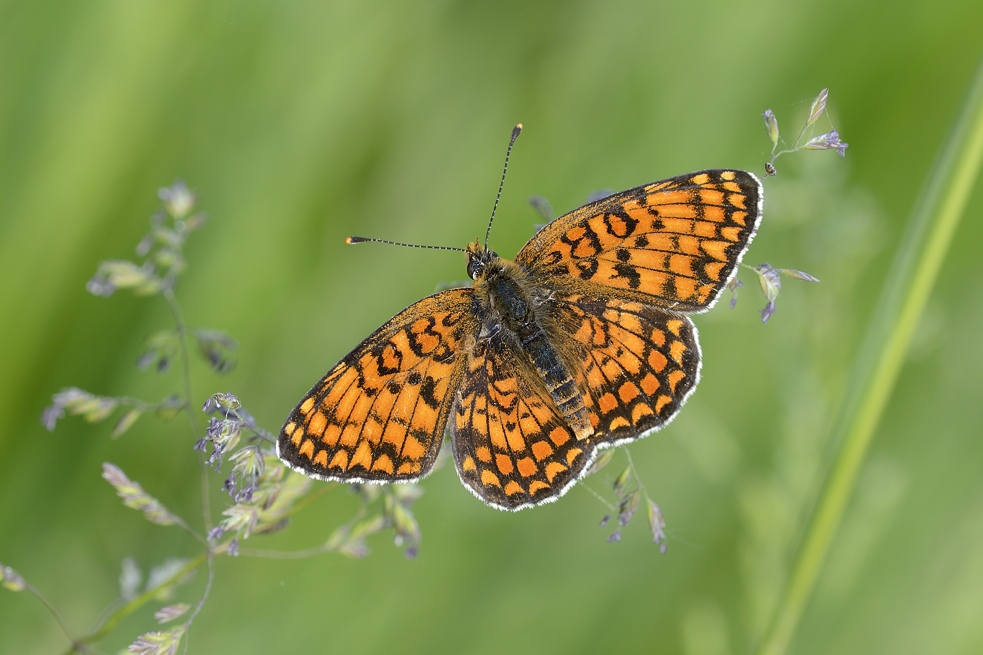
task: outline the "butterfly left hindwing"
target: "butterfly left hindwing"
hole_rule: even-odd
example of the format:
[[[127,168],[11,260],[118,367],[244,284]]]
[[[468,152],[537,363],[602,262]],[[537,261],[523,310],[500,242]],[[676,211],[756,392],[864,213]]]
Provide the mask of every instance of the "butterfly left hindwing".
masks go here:
[[[456,466],[463,483],[481,500],[500,509],[515,510],[549,501],[559,497],[577,478],[588,459],[589,445],[576,439],[572,430],[559,413],[545,386],[515,340],[501,331],[477,344],[469,358],[468,368],[449,422],[449,429]]]

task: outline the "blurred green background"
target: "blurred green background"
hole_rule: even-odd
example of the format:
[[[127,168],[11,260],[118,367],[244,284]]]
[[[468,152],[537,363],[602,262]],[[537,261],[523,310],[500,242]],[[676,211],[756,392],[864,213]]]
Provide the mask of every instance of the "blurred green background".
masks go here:
[[[130,555],[145,569],[200,549],[184,532],[150,524],[122,505],[100,475],[100,463],[113,461],[171,508],[200,523],[198,455],[186,424],[142,419],[125,438],[109,440],[110,427],[69,418],[51,435],[38,424],[41,410],[62,386],[158,399],[178,386],[178,377],[134,370],[144,336],[171,323],[162,301],[89,296],[83,287],[101,259],[130,257],[156,206],[156,189],[182,177],[197,191],[210,222],[188,244],[189,270],[177,291],[191,325],[224,329],[240,341],[240,365],[224,380],[194,365],[195,403],[216,391],[232,391],[272,431],[316,379],[381,322],[444,282],[465,279],[463,259],[452,253],[342,244],[348,234],[462,246],[484,232],[511,126],[523,122],[491,241],[496,250],[511,257],[540,221],[526,201],[537,193],[565,212],[599,189],[619,189],[701,168],[732,166],[760,171],[770,149],[760,113],[773,108],[787,137],[794,137],[816,92],[828,85],[832,122],[850,146],[846,158],[815,151],[778,160],[779,175],[766,181],[765,221],[746,261],[803,269],[823,279],[818,286],[788,281],[772,321],[763,326],[756,312],[764,303],[750,275],[734,312],[725,302],[698,320],[705,358],[702,386],[670,428],[630,447],[639,473],[668,520],[669,549],[660,557],[639,517],[617,544],[596,524],[608,510],[581,484],[555,504],[511,515],[484,507],[462,487],[450,465],[428,478],[416,511],[424,535],[420,556],[410,562],[382,536],[363,561],[331,555],[295,561],[220,558],[212,592],[190,635],[191,653],[651,652],[708,655],[749,652],[762,638],[834,447],[830,437],[863,336],[911,212],[956,116],[982,52],[983,4],[972,2],[655,2],[595,0],[572,2],[213,2],[161,1],[3,2],[0,14],[0,557],[47,594],[82,634],[117,595],[120,561]],[[983,653],[983,443],[980,439],[983,300],[981,194],[976,192],[931,300],[817,590],[791,646],[794,653]],[[0,589],[0,653],[64,652],[69,642],[34,597]],[[307,509],[284,534],[248,541],[251,547],[294,549],[314,545],[355,510],[356,500],[340,489]],[[125,621],[99,648],[114,653],[154,625],[150,608]],[[618,467],[588,480],[586,485],[605,496]],[[173,600],[194,602],[205,581],[201,574]]]

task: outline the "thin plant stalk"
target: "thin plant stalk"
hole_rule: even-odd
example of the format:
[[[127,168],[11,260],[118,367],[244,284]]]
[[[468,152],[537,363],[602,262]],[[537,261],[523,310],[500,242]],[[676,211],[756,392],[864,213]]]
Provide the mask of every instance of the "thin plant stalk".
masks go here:
[[[65,655],[81,652],[90,644],[97,642],[108,635],[118,626],[121,621],[152,601],[157,600],[162,591],[170,587],[205,563],[209,556],[209,552],[201,552],[195,557],[189,560],[166,579],[162,581],[152,588],[145,591],[118,608],[91,633],[75,640]]]
[[[983,65],[982,61],[961,114],[913,216],[865,344],[866,358],[858,365],[834,442],[841,445],[795,558],[793,566],[780,599],[773,622],[759,650],[762,655],[780,655],[786,652],[808,603],[850,500],[871,441],[893,390],[912,338],[980,172],[983,161]]]

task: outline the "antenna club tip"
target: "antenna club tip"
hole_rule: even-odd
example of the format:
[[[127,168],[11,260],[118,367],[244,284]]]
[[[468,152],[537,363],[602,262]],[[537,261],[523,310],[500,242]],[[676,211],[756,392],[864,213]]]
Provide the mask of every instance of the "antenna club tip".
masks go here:
[[[359,237],[353,236],[349,236],[345,238],[344,242],[349,245],[361,242],[362,240],[364,240]]]
[[[519,123],[513,128],[509,144],[509,149],[514,144],[522,129],[523,125]]]

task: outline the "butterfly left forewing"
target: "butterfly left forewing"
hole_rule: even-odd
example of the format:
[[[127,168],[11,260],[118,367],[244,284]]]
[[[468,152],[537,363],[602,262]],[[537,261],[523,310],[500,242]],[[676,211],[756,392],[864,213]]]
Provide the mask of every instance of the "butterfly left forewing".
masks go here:
[[[755,233],[761,217],[762,187],[754,174],[732,170],[707,170],[664,180],[621,192],[588,204],[553,221],[532,238],[517,255],[516,262],[538,274],[549,286],[572,290],[599,287],[598,292],[660,305],[683,311],[703,311],[713,304],[729,281]]]
[[[393,318],[353,350],[315,385],[289,416],[277,440],[277,455],[295,470],[322,479],[386,482],[415,480],[428,473],[438,453],[454,394],[464,370],[463,344],[474,336],[479,326],[472,289],[452,289],[419,301]]]

